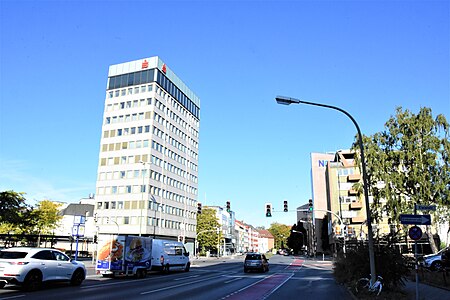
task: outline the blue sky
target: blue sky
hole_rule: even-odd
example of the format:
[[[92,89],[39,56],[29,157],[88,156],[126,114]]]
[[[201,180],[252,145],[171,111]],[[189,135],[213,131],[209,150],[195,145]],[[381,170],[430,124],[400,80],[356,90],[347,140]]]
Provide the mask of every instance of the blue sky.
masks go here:
[[[237,218],[256,226],[278,222],[291,225],[295,222],[295,213],[275,213],[271,219],[264,218],[264,202],[272,202],[275,209],[281,210],[283,200],[288,200],[290,209],[303,204],[311,197],[310,153],[349,149],[356,132],[351,120],[339,112],[311,106],[279,106],[273,98],[278,94],[341,107],[352,114],[364,134],[369,135],[381,130],[398,105],[417,113],[421,106],[431,107],[434,115],[443,114],[450,119],[450,7],[447,1],[123,1],[1,1],[0,5],[0,190],[25,191],[30,202],[46,199],[74,202],[94,192],[108,67],[115,64],[158,55],[201,99],[199,170],[199,200],[206,205],[223,205],[229,200]]]

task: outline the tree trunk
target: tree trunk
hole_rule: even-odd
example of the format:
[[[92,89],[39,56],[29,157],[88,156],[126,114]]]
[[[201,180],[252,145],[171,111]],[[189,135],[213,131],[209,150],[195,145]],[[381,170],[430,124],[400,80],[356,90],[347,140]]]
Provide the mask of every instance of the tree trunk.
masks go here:
[[[438,251],[438,249],[434,240],[433,235],[431,231],[431,227],[432,226],[428,225],[426,227],[426,232],[428,236],[429,242],[433,253],[439,252]]]

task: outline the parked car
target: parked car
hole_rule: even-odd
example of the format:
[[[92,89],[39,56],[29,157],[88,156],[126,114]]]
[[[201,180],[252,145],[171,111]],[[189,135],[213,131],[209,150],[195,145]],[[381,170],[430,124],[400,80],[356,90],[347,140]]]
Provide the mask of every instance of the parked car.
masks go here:
[[[77,286],[81,285],[86,276],[86,270],[83,263],[71,259],[62,252],[55,249],[45,248],[16,247],[14,248],[4,249],[0,251],[0,288],[3,288],[7,283],[19,285],[23,286],[27,291],[39,290],[44,282],[55,281],[68,281],[73,285]]]
[[[436,271],[444,269],[445,267],[450,268],[450,247],[445,247],[447,248],[442,249],[438,252],[434,254],[431,254],[423,256],[422,261],[422,265],[427,268],[431,270]]]
[[[261,272],[265,272],[269,271],[269,259],[267,259],[265,255],[260,253],[247,253],[244,262],[244,272],[246,273],[251,270],[256,270]]]

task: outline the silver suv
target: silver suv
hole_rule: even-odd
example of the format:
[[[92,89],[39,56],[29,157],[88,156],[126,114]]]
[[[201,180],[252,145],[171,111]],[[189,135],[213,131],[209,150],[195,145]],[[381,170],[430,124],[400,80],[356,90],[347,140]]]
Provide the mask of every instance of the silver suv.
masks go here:
[[[255,270],[263,272],[265,272],[269,271],[269,265],[268,260],[264,254],[258,253],[247,253],[245,258],[244,265],[244,272],[246,273],[251,270]]]
[[[21,285],[28,291],[32,291],[41,288],[43,282],[52,281],[68,281],[73,285],[81,285],[86,275],[86,270],[83,263],[73,260],[63,253],[55,249],[43,248],[35,248],[17,247],[15,248],[4,249],[0,251],[0,288],[3,288],[7,283]]]
[[[423,256],[422,261],[423,266],[430,269],[434,271],[438,271],[444,269],[445,267],[449,267],[448,262],[450,254],[450,247],[447,247],[434,254],[431,254]]]

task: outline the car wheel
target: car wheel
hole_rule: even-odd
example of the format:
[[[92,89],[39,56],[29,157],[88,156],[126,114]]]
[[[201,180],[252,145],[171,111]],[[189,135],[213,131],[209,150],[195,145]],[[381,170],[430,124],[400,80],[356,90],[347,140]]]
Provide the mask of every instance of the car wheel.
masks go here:
[[[184,270],[185,272],[189,272],[190,268],[190,263],[187,263],[185,269]]]
[[[440,261],[436,261],[432,263],[431,266],[431,270],[436,271],[438,271],[442,269],[442,262]]]
[[[7,282],[5,281],[0,281],[0,289],[4,288]]]
[[[71,280],[70,279],[70,284],[74,286],[80,286],[82,283],[85,277],[83,270],[79,269],[77,269],[73,274]]]
[[[34,291],[39,290],[42,286],[42,274],[38,271],[30,271],[32,272],[28,273],[24,281],[24,289],[27,291]]]

